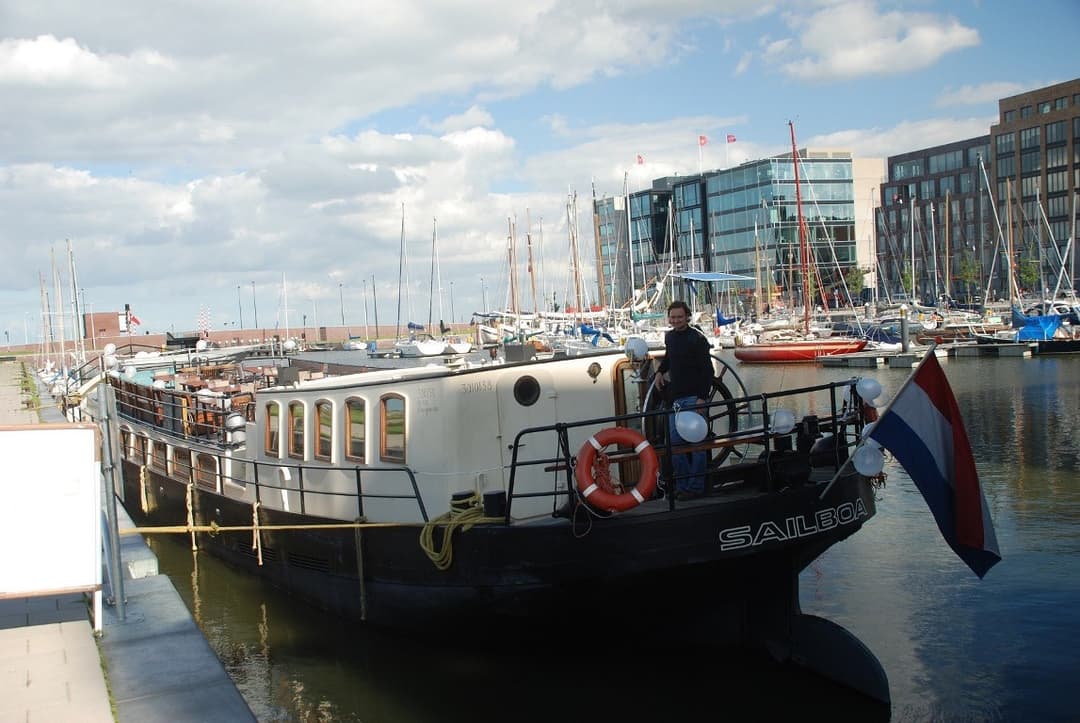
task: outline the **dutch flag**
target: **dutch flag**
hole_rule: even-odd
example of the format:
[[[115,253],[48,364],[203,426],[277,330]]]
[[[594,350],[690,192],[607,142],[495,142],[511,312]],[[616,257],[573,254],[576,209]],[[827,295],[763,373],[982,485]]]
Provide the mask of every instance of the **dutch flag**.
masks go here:
[[[945,540],[961,559],[981,578],[1001,557],[987,504],[981,489],[969,440],[953,392],[931,346],[925,357],[872,428],[869,436],[891,452],[917,486],[927,503]]]

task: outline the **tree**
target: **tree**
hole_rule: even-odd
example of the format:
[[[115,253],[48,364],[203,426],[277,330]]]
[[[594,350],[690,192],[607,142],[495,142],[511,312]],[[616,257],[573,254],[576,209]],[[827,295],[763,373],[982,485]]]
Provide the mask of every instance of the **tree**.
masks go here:
[[[865,285],[865,275],[869,272],[854,266],[849,268],[845,275],[845,280],[848,291],[852,299],[853,304],[855,299],[860,298]]]
[[[973,293],[973,289],[980,278],[980,267],[978,262],[973,253],[965,252],[961,257],[957,266],[956,277],[965,284],[965,290],[969,298]]]
[[[1039,260],[1030,256],[1021,259],[1018,265],[1017,278],[1022,288],[1030,290],[1038,288],[1040,278],[1039,269]]]

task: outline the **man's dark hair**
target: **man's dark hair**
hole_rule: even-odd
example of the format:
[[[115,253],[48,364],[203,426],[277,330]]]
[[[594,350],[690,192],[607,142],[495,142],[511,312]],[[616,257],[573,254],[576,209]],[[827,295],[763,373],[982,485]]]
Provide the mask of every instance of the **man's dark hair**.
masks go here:
[[[685,301],[679,300],[674,300],[668,307],[667,311],[669,312],[674,309],[678,308],[683,310],[689,318],[691,313],[690,309],[688,305]]]

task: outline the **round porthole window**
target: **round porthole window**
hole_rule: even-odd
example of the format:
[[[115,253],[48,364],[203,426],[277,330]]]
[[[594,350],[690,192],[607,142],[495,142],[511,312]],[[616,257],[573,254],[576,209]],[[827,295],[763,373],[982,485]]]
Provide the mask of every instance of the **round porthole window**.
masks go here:
[[[540,396],[540,384],[534,377],[526,375],[520,378],[515,382],[513,390],[515,400],[523,406],[530,406],[536,403]]]

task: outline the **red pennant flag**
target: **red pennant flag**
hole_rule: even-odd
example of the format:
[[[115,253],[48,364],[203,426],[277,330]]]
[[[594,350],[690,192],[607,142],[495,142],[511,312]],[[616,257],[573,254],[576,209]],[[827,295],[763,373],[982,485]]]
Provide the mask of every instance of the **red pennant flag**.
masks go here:
[[[736,136],[733,134],[727,134],[727,143],[734,143],[736,140]]]
[[[637,154],[636,159],[636,163],[639,165],[643,165],[645,161],[643,155],[639,154]]]
[[[699,146],[705,146],[708,142],[708,137],[705,135],[699,135],[699,140],[698,138]]]

